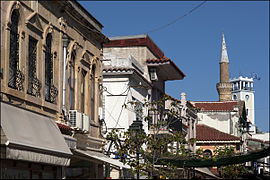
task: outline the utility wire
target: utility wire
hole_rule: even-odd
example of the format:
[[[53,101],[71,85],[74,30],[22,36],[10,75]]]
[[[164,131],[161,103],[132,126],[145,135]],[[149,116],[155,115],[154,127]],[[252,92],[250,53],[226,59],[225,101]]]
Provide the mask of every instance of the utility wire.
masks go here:
[[[119,125],[119,121],[122,114],[123,109],[123,105],[121,109],[121,110],[116,123],[114,127],[114,128],[118,127],[116,126]],[[129,95],[127,95],[124,100],[124,105],[126,101],[126,100],[128,96]],[[127,90],[130,91],[130,88]]]
[[[157,28],[151,30],[145,33],[145,34],[149,34],[149,33],[157,31],[162,29],[166,27],[175,23],[186,16],[190,14],[201,6],[205,3],[206,3],[207,0],[204,1],[192,9],[187,13],[179,17],[167,24],[161,26]]]

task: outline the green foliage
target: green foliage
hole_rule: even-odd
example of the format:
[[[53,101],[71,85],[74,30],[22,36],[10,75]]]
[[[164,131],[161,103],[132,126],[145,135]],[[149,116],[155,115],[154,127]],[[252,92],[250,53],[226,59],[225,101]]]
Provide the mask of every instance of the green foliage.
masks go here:
[[[222,167],[221,168],[223,178],[228,179],[237,179],[241,178],[241,176],[248,174],[248,172],[246,168],[245,169],[244,164],[232,164],[234,165],[229,165]],[[227,146],[222,148],[218,148],[214,151],[216,154],[216,158],[232,156],[232,159],[235,154],[234,149],[233,147],[227,147]]]
[[[165,115],[164,109],[164,105],[166,100],[170,100],[170,97],[165,97],[158,101],[153,102],[149,102],[145,101],[143,105],[139,106],[142,109],[138,109],[138,103],[133,100],[122,106],[130,110],[134,109],[136,113],[143,113],[143,108],[147,109],[150,115],[142,118],[145,121],[151,124],[150,133],[147,134],[142,131],[137,131],[131,130],[124,132],[120,133],[119,131],[114,129],[107,134],[107,140],[115,142],[115,146],[122,161],[123,162],[131,167],[131,172],[135,173],[139,171],[144,171],[148,173],[148,178],[152,178],[152,176],[157,174],[162,177],[171,178],[177,176],[177,167],[173,166],[172,164],[168,164],[157,169],[156,168],[155,164],[160,158],[169,157],[175,158],[180,157],[190,157],[190,150],[185,149],[185,145],[189,143],[195,144],[196,140],[194,139],[190,139],[189,142],[186,141],[184,135],[180,132],[175,131],[171,132],[167,131],[170,124],[176,119],[180,117],[179,102],[175,101],[171,101],[171,108],[167,110]],[[159,115],[161,118],[158,122],[152,123],[152,119],[151,114]],[[139,163],[136,155],[139,153],[140,158]]]
[[[241,178],[241,176],[248,174],[248,172],[246,168],[245,169],[244,165],[240,164],[242,165],[230,165],[223,167],[223,177],[226,179],[237,179]]]

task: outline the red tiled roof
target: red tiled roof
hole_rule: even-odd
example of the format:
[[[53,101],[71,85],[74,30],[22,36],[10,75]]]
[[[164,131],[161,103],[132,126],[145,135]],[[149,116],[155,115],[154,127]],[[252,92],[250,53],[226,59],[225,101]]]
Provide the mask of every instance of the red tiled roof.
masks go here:
[[[156,57],[160,58],[164,56],[164,54],[159,48],[151,39],[149,36],[145,36],[147,37],[135,38],[137,37],[130,39],[132,38],[126,39],[110,40],[108,43],[104,43],[104,47],[122,47],[139,46],[144,46],[148,47],[148,48]]]
[[[134,72],[139,76],[147,83],[151,86],[152,86],[152,83],[145,78],[142,74],[135,69],[133,68],[105,68],[102,70],[106,72],[113,71],[122,71],[120,72],[127,71],[125,72],[129,71],[133,71]]]
[[[147,59],[146,62],[150,64],[151,63],[163,63],[168,62],[173,65],[174,68],[184,77],[186,76],[179,68],[171,59],[166,57],[166,56],[161,57],[163,58],[155,59]]]
[[[180,100],[175,98],[168,94],[166,94],[164,95],[170,97],[173,101],[180,102],[182,102]],[[187,101],[187,105],[188,104],[193,107],[195,107],[194,104],[193,104],[189,101]]]
[[[163,58],[155,59],[147,59],[146,62],[149,63],[161,63],[159,62],[163,63],[161,62],[167,62],[172,61],[170,59],[165,56],[161,57]]]
[[[237,106],[238,102],[236,101],[223,101],[221,102],[217,101],[213,102],[209,101],[203,102],[194,102],[193,100],[192,104],[193,103],[195,107],[199,108],[203,111],[233,111],[235,106]]]
[[[174,98],[170,95],[165,93],[165,96],[167,96],[172,100],[177,102],[181,102],[181,101],[175,98]]]
[[[236,140],[240,141],[240,137],[237,137],[220,131],[214,128],[210,127],[206,125],[201,124],[197,124],[199,125],[196,125],[196,140],[199,141],[238,141]]]

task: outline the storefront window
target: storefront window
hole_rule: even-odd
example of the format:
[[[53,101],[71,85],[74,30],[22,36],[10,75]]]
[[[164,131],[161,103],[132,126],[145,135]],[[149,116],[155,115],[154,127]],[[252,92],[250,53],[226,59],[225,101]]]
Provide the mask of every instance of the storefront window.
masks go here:
[[[1,168],[1,179],[30,179],[30,171],[28,170],[11,169],[9,169],[11,168]]]

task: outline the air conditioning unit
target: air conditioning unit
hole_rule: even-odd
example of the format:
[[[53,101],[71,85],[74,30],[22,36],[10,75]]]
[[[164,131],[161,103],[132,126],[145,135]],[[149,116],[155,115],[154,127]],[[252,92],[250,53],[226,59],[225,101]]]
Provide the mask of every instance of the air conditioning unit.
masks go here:
[[[155,68],[151,68],[153,69],[150,69],[150,80],[153,81],[157,81],[158,80],[157,73]]]
[[[83,113],[82,115],[83,123],[83,127],[82,128],[84,132],[89,132],[90,130],[90,119],[88,115],[87,117],[87,115]]]
[[[70,110],[69,113],[69,120],[70,126],[76,128],[80,130],[82,130],[83,123],[82,114],[82,113],[76,110]]]

